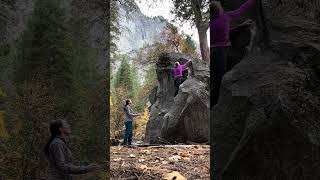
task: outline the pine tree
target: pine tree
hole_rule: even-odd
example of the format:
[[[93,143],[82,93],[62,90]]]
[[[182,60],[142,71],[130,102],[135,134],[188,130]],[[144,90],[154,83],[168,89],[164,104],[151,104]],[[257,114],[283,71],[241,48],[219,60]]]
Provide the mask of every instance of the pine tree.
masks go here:
[[[22,157],[21,161],[20,174],[24,179],[34,179],[45,175],[45,168],[46,162],[43,155],[42,150],[47,139],[43,137],[48,137],[47,123],[59,116],[64,117],[72,111],[72,92],[71,47],[68,30],[66,25],[65,10],[60,6],[62,1],[52,0],[38,0],[35,4],[33,13],[27,25],[26,30],[21,36],[20,45],[18,49],[18,57],[15,62],[15,77],[18,95],[16,103],[17,119],[19,119],[21,126],[17,141],[22,148],[20,153]]]
[[[190,36],[188,35],[186,35],[186,39],[185,37],[184,42],[185,44],[182,49],[182,53],[191,54],[195,52],[196,51],[196,47],[194,42]]]
[[[132,68],[128,61],[128,57],[124,56],[122,56],[122,60],[119,68],[116,74],[115,78],[114,87],[117,88],[125,88],[125,90],[130,94],[128,94],[130,98],[134,98],[135,94],[134,83],[134,77]]]
[[[140,88],[140,84],[141,84],[138,72],[140,71],[138,71],[138,67],[133,61],[133,64],[131,66],[131,72],[133,83],[133,91],[132,93],[133,99],[136,105],[135,107],[136,111],[140,111],[139,112],[143,110],[143,102],[138,96],[138,92]]]
[[[50,95],[56,99],[56,114],[59,115],[65,114],[70,111],[71,104],[69,99],[71,92],[72,77],[71,68],[71,46],[66,26],[65,15],[65,11],[59,5],[59,1],[53,0],[42,1],[38,0],[35,4],[34,12],[27,26],[27,30],[22,34],[21,44],[19,48],[20,52],[16,65],[16,80],[18,84],[22,84],[23,82],[34,81],[43,81],[49,88]]]
[[[104,95],[103,90],[97,91],[102,88],[101,86],[101,80],[102,78],[98,71],[97,64],[98,58],[96,54],[96,49],[94,49],[90,43],[90,38],[89,34],[90,28],[87,19],[83,13],[83,6],[85,2],[79,0],[75,0],[72,2],[71,17],[69,20],[69,28],[71,32],[72,54],[72,92],[73,110],[74,114],[73,121],[73,133],[79,137],[77,141],[74,142],[74,155],[76,159],[80,159],[86,161],[96,161],[101,159],[101,152],[105,152],[102,146],[105,145],[98,142],[103,142],[104,137],[96,131],[103,129],[101,124],[105,122],[105,118],[97,117],[103,112],[102,109],[96,110],[92,113],[91,107],[100,105],[101,101],[104,102],[102,98],[98,101],[95,97]],[[85,147],[93,147],[91,148],[83,148]]]

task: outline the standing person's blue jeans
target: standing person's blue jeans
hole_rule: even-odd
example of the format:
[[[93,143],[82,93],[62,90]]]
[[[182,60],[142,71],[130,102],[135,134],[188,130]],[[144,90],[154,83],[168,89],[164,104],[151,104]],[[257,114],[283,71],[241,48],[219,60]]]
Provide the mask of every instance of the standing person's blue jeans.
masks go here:
[[[124,141],[124,145],[129,144],[127,145],[131,145],[132,141],[132,133],[133,135],[132,130],[132,121],[128,121],[126,122],[125,123],[125,130]]]

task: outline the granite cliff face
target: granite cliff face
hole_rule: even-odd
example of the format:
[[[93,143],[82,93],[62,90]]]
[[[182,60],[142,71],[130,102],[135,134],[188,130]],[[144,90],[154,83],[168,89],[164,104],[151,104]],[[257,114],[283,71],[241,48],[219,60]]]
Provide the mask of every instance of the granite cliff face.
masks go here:
[[[123,4],[119,4],[119,21],[121,34],[119,38],[118,44],[118,48],[121,53],[134,53],[140,48],[144,46],[144,44],[153,44],[154,40],[160,37],[160,33],[164,30],[167,22],[164,18],[160,16],[154,17],[148,17],[142,13],[137,5],[134,1],[130,2],[132,7],[129,8]]]

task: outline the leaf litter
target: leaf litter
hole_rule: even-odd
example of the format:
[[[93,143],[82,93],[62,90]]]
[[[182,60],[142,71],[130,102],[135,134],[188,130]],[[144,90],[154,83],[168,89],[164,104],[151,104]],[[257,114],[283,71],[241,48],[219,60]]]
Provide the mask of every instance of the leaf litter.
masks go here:
[[[210,166],[209,155],[210,147],[207,145],[182,145],[184,146],[165,147],[161,146],[139,147],[127,148],[129,147],[115,146],[111,147],[111,179],[120,179],[127,180],[131,179],[144,180],[154,179],[173,180],[186,180],[184,179],[197,180],[210,179],[210,171],[209,164]]]

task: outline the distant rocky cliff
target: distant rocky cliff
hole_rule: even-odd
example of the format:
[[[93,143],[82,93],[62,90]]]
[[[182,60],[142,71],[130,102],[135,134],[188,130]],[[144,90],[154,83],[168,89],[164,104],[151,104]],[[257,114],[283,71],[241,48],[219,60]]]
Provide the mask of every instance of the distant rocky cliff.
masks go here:
[[[128,9],[126,6],[119,4],[119,21],[121,34],[119,38],[118,46],[120,53],[133,53],[140,48],[145,44],[154,42],[154,38],[159,38],[160,34],[164,29],[167,21],[161,16],[153,17],[149,17],[145,15],[141,12],[139,8],[133,0],[131,5],[136,7]]]

